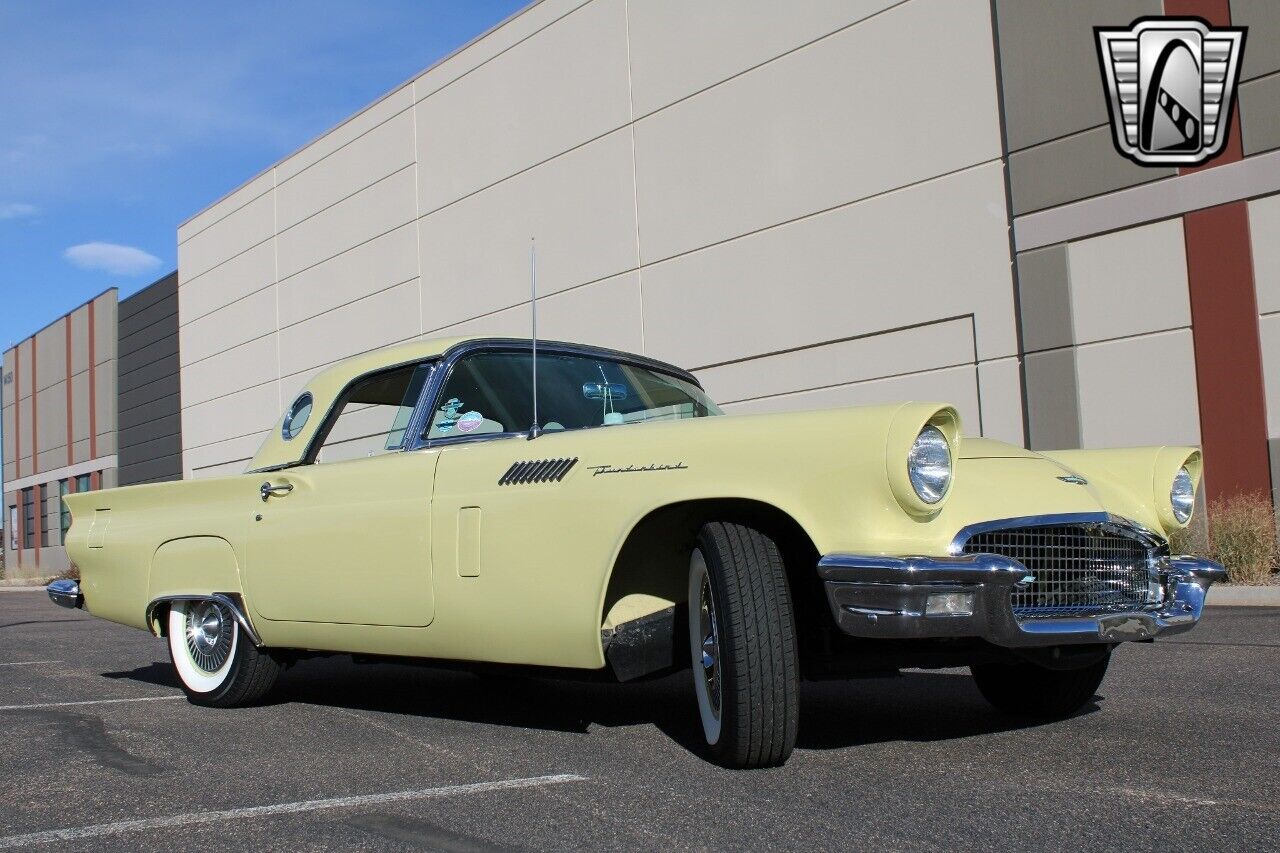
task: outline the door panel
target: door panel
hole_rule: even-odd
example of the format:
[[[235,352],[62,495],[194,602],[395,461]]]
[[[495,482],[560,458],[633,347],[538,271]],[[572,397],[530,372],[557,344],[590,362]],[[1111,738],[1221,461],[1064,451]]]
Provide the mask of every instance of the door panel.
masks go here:
[[[420,627],[429,625],[434,617],[431,559],[431,498],[438,451],[426,450],[294,468],[262,475],[263,482],[293,488],[245,507],[251,515],[247,557],[249,604],[261,618],[273,620]]]

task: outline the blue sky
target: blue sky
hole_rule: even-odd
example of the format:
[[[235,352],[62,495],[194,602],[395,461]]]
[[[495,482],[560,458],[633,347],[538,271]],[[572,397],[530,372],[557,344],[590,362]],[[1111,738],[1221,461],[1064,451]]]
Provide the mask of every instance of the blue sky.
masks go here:
[[[202,3],[0,0],[0,347],[8,347],[104,289],[117,285],[123,298],[176,267],[176,227],[184,219],[525,5],[525,0],[402,0]]]

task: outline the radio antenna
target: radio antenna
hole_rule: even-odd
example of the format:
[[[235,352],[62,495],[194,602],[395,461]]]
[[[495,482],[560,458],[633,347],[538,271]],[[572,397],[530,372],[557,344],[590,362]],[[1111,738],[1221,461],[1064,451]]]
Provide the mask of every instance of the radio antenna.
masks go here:
[[[535,238],[531,237],[530,248],[531,319],[532,363],[532,398],[533,422],[528,433],[528,439],[532,440],[542,434],[538,414],[537,355],[537,286],[536,243]]]

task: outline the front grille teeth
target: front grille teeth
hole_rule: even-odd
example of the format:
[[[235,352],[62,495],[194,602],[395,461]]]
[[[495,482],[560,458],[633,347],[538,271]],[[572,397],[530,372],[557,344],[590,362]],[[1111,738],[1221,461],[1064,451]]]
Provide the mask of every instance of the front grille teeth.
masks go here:
[[[512,464],[498,481],[499,486],[561,481],[577,462],[578,457],[516,462]]]

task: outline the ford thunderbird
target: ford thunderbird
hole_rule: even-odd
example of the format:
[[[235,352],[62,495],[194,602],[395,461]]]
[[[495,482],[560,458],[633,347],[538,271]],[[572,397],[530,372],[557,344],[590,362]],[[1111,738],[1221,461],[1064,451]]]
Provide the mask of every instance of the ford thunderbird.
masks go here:
[[[1203,464],[1197,448],[1173,447],[1039,452],[962,434],[958,411],[943,403],[913,402],[797,413],[724,416],[691,373],[649,358],[587,346],[515,339],[473,338],[412,342],[352,358],[320,372],[289,403],[243,474],[70,495],[67,547],[81,577],[49,585],[53,601],[165,637],[180,682],[192,703],[222,707],[252,703],[265,697],[282,669],[306,654],[345,653],[629,681],[685,668],[692,670],[692,702],[711,758],[730,767],[758,767],[785,762],[796,740],[800,681],[891,673],[905,668],[968,667],[982,695],[1001,713],[1044,719],[1068,716],[1092,700],[1117,645],[1185,632],[1198,623],[1209,584],[1226,577],[1221,565],[1169,553],[1168,536],[1191,520]]]

